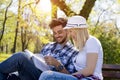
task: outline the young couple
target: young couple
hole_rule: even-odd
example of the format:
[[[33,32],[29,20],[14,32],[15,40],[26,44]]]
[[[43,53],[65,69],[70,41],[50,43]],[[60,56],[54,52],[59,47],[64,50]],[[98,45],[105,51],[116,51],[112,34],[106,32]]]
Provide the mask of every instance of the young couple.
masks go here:
[[[32,59],[25,55],[24,56],[24,52],[20,52],[15,54],[0,64],[0,80],[7,80],[9,73],[16,71],[18,71],[19,75],[19,78],[22,80],[101,80],[103,79],[102,74],[103,55],[102,47],[100,41],[94,37],[89,34],[87,30],[87,25],[86,20],[84,17],[80,16],[73,16],[68,19],[67,23],[66,25],[66,20],[62,18],[54,19],[51,21],[50,25],[49,25],[53,32],[53,36],[56,42],[53,42],[48,44],[41,50],[40,54],[43,54],[46,62],[50,67],[51,70],[49,71],[45,71],[43,72],[36,67],[33,62]],[[71,38],[73,42],[75,47],[68,41]],[[46,55],[49,54],[49,56]]]

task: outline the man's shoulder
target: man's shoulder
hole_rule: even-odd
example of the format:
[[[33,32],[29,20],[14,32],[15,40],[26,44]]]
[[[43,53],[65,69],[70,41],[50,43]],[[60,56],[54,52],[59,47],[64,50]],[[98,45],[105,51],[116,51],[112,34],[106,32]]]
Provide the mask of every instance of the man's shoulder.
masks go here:
[[[52,42],[45,44],[41,50],[41,52],[48,51],[54,48],[54,46],[55,42]]]
[[[51,47],[55,45],[57,43],[53,42],[52,42],[45,44],[44,47],[45,48]]]

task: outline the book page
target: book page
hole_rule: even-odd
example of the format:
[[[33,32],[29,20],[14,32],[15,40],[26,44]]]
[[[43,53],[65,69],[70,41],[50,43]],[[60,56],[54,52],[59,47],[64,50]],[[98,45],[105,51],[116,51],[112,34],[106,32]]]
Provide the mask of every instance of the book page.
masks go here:
[[[36,67],[42,71],[50,70],[49,66],[47,65],[44,59],[44,56],[41,54],[34,54],[30,51],[26,49],[25,52],[26,55],[32,58],[33,61]]]
[[[38,54],[34,56],[33,59],[35,66],[42,71],[50,70],[49,65],[47,65],[42,54]]]
[[[31,58],[34,54],[30,51],[27,49],[23,50],[25,51],[25,55],[26,55]]]

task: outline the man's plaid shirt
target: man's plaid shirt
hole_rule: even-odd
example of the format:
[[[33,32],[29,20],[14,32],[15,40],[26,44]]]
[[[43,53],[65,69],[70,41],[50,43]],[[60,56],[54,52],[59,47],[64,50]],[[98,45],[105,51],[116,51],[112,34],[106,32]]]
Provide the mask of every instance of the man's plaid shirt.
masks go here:
[[[50,43],[46,45],[45,44],[45,48],[44,46],[40,53],[44,55],[44,56],[48,55],[52,56],[63,64],[66,69],[71,73],[75,72],[76,71],[74,66],[72,62],[73,57],[80,52],[76,50],[71,43],[67,42],[65,46],[63,48],[59,48],[58,45],[60,44],[53,42],[51,43]],[[54,70],[55,70],[55,68],[51,69]]]

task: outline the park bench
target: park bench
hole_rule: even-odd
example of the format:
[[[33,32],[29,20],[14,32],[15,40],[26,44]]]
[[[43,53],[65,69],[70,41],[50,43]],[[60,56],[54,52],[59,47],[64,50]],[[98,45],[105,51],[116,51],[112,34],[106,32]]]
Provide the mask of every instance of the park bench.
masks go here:
[[[116,79],[120,80],[120,65],[116,64],[103,64],[102,73],[103,73],[103,77],[109,80],[111,79],[115,79],[116,80]]]

